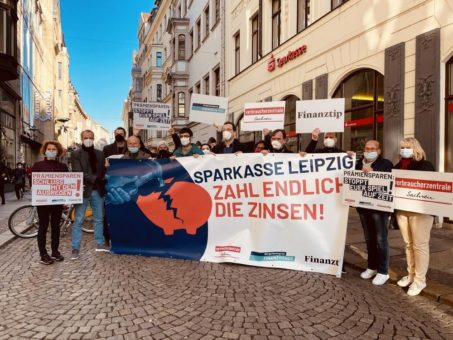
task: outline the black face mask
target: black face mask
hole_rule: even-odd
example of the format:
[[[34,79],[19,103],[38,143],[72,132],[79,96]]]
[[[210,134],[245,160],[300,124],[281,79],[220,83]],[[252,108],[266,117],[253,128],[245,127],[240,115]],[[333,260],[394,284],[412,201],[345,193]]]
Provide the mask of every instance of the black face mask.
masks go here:
[[[115,141],[118,142],[124,142],[125,139],[123,135],[117,134],[119,135],[115,135]]]

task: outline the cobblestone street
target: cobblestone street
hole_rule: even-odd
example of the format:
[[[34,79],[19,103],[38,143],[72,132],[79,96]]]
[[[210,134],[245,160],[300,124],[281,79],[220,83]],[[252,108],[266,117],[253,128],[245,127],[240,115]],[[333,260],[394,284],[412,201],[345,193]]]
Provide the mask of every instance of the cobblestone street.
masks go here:
[[[376,338],[399,339],[414,338],[453,339],[453,312],[451,307],[436,303],[423,297],[409,297],[397,286],[388,284],[378,288],[358,278],[358,273],[349,271],[342,280],[325,275],[284,270],[133,256],[122,256],[95,252],[91,236],[84,235],[81,256],[76,262],[68,260],[48,266],[39,265],[35,240],[16,240],[0,250],[0,269],[2,276],[0,283],[0,339],[225,339],[303,339],[350,338],[371,339]],[[62,239],[62,253],[68,257],[70,248],[69,237]]]

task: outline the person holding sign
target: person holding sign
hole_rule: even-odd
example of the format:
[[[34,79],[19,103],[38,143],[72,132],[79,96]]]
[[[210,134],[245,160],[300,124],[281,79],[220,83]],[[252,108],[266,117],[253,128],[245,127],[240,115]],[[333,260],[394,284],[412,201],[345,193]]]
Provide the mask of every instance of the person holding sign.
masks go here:
[[[305,150],[306,153],[338,153],[343,152],[342,150],[337,148],[336,145],[337,141],[337,137],[335,132],[328,132],[324,133],[324,142],[323,140],[324,148],[317,148],[318,138],[319,140],[319,135],[321,131],[318,127],[312,131],[312,140],[307,146]]]
[[[410,296],[417,296],[426,286],[426,276],[429,264],[429,251],[430,232],[435,218],[431,215],[413,212],[398,210],[396,214],[397,221],[403,238],[406,245],[406,255],[408,275],[399,280],[397,283],[400,287],[409,287],[407,294]],[[403,139],[400,143],[400,160],[394,167],[395,169],[425,171],[435,171],[434,165],[426,160],[426,155],[417,139],[410,137]]]
[[[283,129],[279,129],[275,130],[270,134],[270,130],[266,129],[263,129],[263,134],[266,147],[269,151],[264,150],[262,154],[273,153],[294,153],[286,147],[287,137],[286,133]]]
[[[198,155],[202,155],[204,154],[199,147],[195,144],[191,143],[191,139],[193,135],[193,133],[191,129],[186,127],[182,128],[179,132],[179,137],[181,144],[178,148],[174,150],[173,155],[173,157],[184,157]]]
[[[368,265],[366,270],[360,274],[362,279],[369,279],[374,278],[371,282],[375,285],[384,285],[388,280],[389,255],[388,232],[387,227],[390,213],[386,212],[358,207],[357,209],[361,222],[367,247],[368,259]],[[392,162],[381,157],[380,143],[376,140],[368,140],[365,145],[363,158],[358,160],[356,166],[356,170],[361,170],[366,173],[373,171],[387,172],[391,172],[393,167]]]
[[[222,141],[214,147],[212,148],[212,152],[216,154],[227,154],[248,152],[246,145],[242,144],[236,138],[236,126],[231,122],[225,122],[222,127]]]
[[[64,260],[64,258],[59,251],[60,231],[60,222],[62,214],[63,205],[59,204],[57,205],[49,205],[37,206],[39,225],[37,239],[38,247],[42,264],[49,265],[55,261],[59,262]],[[63,154],[63,149],[60,143],[56,141],[46,141],[41,148],[41,152],[45,157],[43,161],[37,162],[32,166],[32,172],[68,172],[68,168],[67,165],[58,161],[58,157]],[[51,227],[51,256],[49,256],[46,247],[46,236],[50,219]]]

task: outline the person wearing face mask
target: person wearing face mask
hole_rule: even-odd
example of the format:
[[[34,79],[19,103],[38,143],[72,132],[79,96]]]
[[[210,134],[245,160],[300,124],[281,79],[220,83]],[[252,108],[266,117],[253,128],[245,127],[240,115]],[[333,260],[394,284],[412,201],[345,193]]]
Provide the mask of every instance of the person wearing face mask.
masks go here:
[[[218,143],[215,147],[212,148],[212,152],[216,154],[225,154],[240,153],[244,153],[249,152],[247,146],[241,143],[236,138],[236,126],[231,122],[225,122],[222,127],[222,142]]]
[[[96,251],[109,251],[109,247],[105,243],[105,239],[103,233],[103,204],[104,188],[105,160],[103,152],[94,148],[94,133],[90,130],[84,130],[81,134],[82,148],[72,153],[71,158],[72,170],[75,172],[83,172],[83,182],[84,186],[83,195],[83,203],[75,206],[75,221],[72,227],[72,250],[71,259],[74,260],[79,257],[82,234],[82,225],[88,204],[90,204],[93,213],[94,233],[96,244]]]
[[[389,261],[388,224],[390,213],[381,211],[363,208],[356,208],[360,218],[367,247],[368,259],[367,269],[360,274],[361,278],[367,280],[373,278],[372,283],[375,285],[383,285],[388,281],[389,277],[388,273]],[[366,173],[374,171],[383,172],[391,172],[393,167],[392,162],[381,157],[380,143],[376,140],[368,140],[365,145],[363,157],[356,162],[356,170],[361,170]]]
[[[13,172],[13,181],[15,189],[16,196],[18,200],[22,200],[24,193],[25,183],[26,173],[24,168],[23,167],[22,163],[17,163],[16,168]]]
[[[37,210],[39,221],[37,240],[40,257],[40,261],[42,264],[49,265],[55,261],[59,262],[64,260],[64,258],[59,251],[60,233],[60,222],[63,209],[63,205],[47,205],[43,206],[38,206]],[[45,157],[43,161],[36,162],[32,168],[32,172],[68,172],[68,168],[66,164],[60,162],[58,159],[63,153],[63,149],[60,143],[56,141],[46,141],[41,148],[41,152]],[[46,247],[46,238],[49,222],[51,226],[51,256],[49,256]]]
[[[325,145],[321,148],[317,148],[318,138],[319,140],[320,128],[315,128],[312,133],[312,139],[305,149],[305,153],[339,153],[344,151],[336,147],[337,137],[335,132],[328,132],[324,133],[324,139],[323,144]]]
[[[140,139],[136,136],[133,135],[127,138],[127,149],[128,149],[124,154],[122,158],[125,159],[149,159],[151,155],[141,150],[140,149]]]
[[[202,144],[201,147],[202,152],[206,155],[207,154],[211,154],[211,148],[210,144],[206,143],[204,144]]]
[[[282,129],[274,130],[270,135],[270,131],[268,129],[264,129],[263,131],[264,139],[266,144],[266,148],[270,151],[263,150],[264,154],[271,153],[294,153],[286,147],[287,137],[286,132]]]
[[[115,141],[111,144],[104,146],[103,151],[104,156],[106,159],[112,156],[116,155],[120,155],[124,154],[127,150],[126,139],[125,140],[126,134],[126,130],[121,127],[117,127],[119,128],[115,129],[114,134]]]
[[[193,135],[193,134],[190,128],[184,127],[186,128],[182,128],[179,132],[179,138],[181,145],[177,148],[175,149],[173,153],[173,157],[184,157],[198,155],[202,155],[204,154],[200,148],[195,144],[191,143],[191,139]]]
[[[407,294],[410,296],[417,296],[426,286],[426,276],[429,264],[429,251],[430,233],[435,218],[431,215],[399,210],[395,210],[396,218],[403,238],[406,245],[406,255],[408,275],[399,280],[397,283],[400,287],[409,287]],[[417,139],[411,137],[405,138],[400,142],[400,160],[394,167],[395,169],[425,171],[435,171],[433,164],[426,160],[426,155]]]
[[[167,159],[171,157],[172,155],[172,154],[169,150],[167,143],[163,140],[159,142],[157,149],[157,159]],[[179,138],[178,139],[179,141]]]

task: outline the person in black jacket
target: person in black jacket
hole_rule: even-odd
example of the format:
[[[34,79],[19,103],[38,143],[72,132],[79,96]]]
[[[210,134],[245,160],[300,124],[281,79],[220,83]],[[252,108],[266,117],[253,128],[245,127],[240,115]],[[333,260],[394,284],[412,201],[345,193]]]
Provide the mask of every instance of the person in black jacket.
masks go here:
[[[388,272],[389,262],[389,254],[388,233],[387,229],[390,213],[381,211],[363,208],[356,208],[361,221],[367,246],[368,260],[368,265],[366,270],[360,274],[362,279],[370,279],[374,277],[372,283],[375,285],[381,285],[387,282],[389,278]],[[392,162],[381,157],[380,143],[375,140],[368,140],[365,145],[363,158],[357,160],[356,170],[361,170],[366,173],[374,171],[385,172],[391,172],[393,167]]]
[[[396,217],[402,236],[406,245],[406,254],[408,275],[399,280],[397,283],[400,287],[409,287],[407,294],[410,296],[418,295],[426,286],[426,276],[429,264],[429,250],[430,232],[435,218],[431,215],[413,212],[397,210]],[[400,161],[395,165],[394,169],[424,171],[435,171],[433,164],[426,160],[426,155],[419,142],[414,138],[410,137],[402,140],[400,144]]]
[[[115,142],[111,144],[104,146],[103,151],[104,156],[107,160],[110,156],[123,154],[127,151],[126,136],[126,131],[123,127],[118,127],[114,132]]]
[[[1,204],[4,205],[5,203],[4,185],[6,176],[7,176],[7,168],[1,160],[0,163],[0,197],[2,201]]]
[[[324,138],[323,142],[324,146],[323,148],[317,148],[318,138],[319,140],[320,128],[315,128],[312,133],[312,140],[307,146],[305,150],[306,153],[336,153],[345,152],[340,149],[336,147],[337,137],[335,132],[324,132]]]
[[[50,205],[38,206],[37,209],[39,221],[39,226],[37,238],[38,246],[42,264],[50,265],[55,261],[63,261],[64,259],[59,251],[60,231],[60,222],[64,205],[58,204],[60,205]],[[41,148],[41,152],[45,157],[43,161],[37,162],[32,166],[32,172],[68,172],[68,168],[66,164],[59,162],[58,159],[63,153],[63,149],[60,143],[55,141],[46,141]],[[50,219],[51,227],[51,256],[48,255],[46,247],[46,236]]]
[[[287,137],[286,132],[282,129],[278,129],[271,132],[267,129],[263,129],[263,133],[265,144],[270,153],[294,153],[286,147]],[[265,155],[268,152],[264,151]]]
[[[216,154],[224,154],[241,153],[245,153],[249,152],[247,146],[239,142],[236,135],[236,126],[231,122],[225,122],[222,127],[222,141],[212,148],[212,152]]]
[[[15,189],[16,196],[18,200],[22,199],[23,198],[25,185],[26,172],[24,168],[22,163],[19,162],[13,172],[13,181]]]

